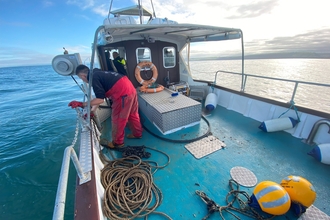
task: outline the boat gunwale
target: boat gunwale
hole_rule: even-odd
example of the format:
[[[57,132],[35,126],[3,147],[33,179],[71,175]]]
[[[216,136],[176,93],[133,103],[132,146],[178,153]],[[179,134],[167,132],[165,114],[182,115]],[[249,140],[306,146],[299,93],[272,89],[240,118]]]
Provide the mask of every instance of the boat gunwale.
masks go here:
[[[102,213],[99,213],[98,195],[96,186],[97,184],[95,175],[96,170],[95,163],[93,147],[94,149],[93,140],[94,135],[92,135],[93,130],[90,130],[90,138],[91,158],[91,163],[92,167],[91,174],[91,180],[83,184],[79,184],[79,177],[77,174],[76,181],[75,196],[74,215],[74,219],[76,220],[93,219],[101,219]],[[79,158],[80,160],[80,156],[79,154]]]

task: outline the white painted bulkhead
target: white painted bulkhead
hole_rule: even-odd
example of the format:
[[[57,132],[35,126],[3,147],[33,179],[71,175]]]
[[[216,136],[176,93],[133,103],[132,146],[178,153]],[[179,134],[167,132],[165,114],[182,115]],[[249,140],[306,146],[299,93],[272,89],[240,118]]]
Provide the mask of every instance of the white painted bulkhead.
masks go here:
[[[258,100],[236,94],[216,88],[215,87],[214,92],[218,97],[217,104],[231,110],[238,112],[247,117],[251,118],[260,122],[267,120],[278,118],[282,113],[288,110],[288,108],[268,103]],[[298,112],[300,119],[300,121],[293,129],[284,130],[289,133],[293,136],[300,139],[307,139],[315,122],[323,118],[302,112]],[[328,132],[329,128],[325,125],[321,125],[314,139],[314,144],[330,143],[330,136]],[[295,111],[291,109],[282,117],[288,117],[297,118]]]

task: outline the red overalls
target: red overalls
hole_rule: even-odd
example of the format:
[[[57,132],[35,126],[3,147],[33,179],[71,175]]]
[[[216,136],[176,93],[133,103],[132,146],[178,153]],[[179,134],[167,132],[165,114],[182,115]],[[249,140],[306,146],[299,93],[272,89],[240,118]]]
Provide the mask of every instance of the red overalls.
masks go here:
[[[137,97],[136,90],[128,78],[124,76],[115,83],[111,89],[107,91],[105,95],[113,101],[112,106],[112,139],[113,143],[119,145],[124,143],[124,130],[127,122],[132,134],[136,137],[142,137],[142,128],[138,112],[138,102]]]

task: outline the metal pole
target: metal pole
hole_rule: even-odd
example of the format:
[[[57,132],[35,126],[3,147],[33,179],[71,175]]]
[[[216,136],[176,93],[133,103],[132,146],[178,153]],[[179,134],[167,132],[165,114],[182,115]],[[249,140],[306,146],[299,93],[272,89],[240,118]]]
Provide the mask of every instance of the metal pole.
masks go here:
[[[80,180],[85,180],[88,176],[84,173],[83,172],[79,161],[76,153],[73,148],[71,148],[70,155],[70,156],[75,167]]]
[[[298,82],[295,82],[295,85],[291,99],[291,101],[294,101],[294,99],[298,85]]]
[[[53,220],[60,220],[64,219],[65,206],[66,198],[67,187],[69,170],[70,162],[70,156],[75,167],[81,183],[89,182],[90,178],[90,177],[89,173],[83,173],[82,168],[79,161],[76,153],[72,146],[69,146],[65,148],[62,165],[60,175],[59,182],[57,190],[56,198],[53,215]]]
[[[72,148],[70,146],[65,149],[61,170],[59,182],[57,190],[55,205],[53,215],[53,220],[57,220],[65,218],[64,217],[65,205],[66,199],[66,195],[68,178],[70,159],[70,152]]]
[[[93,72],[95,52],[97,48],[97,41],[99,32],[101,29],[105,29],[105,26],[103,25],[101,26],[99,26],[96,31],[94,37],[94,41],[92,47],[92,51],[91,60],[89,76],[88,96],[87,107],[87,120],[90,128],[91,128],[90,119],[91,103],[90,105],[91,97],[91,92],[93,76]]]
[[[245,88],[244,79],[244,47],[243,34],[242,30],[240,30],[241,34],[241,39],[242,55],[242,75],[241,88],[241,92],[244,92]]]
[[[243,90],[242,92],[245,92],[245,89],[247,78],[249,76],[245,75],[244,77]]]
[[[310,133],[307,139],[306,138],[306,143],[310,145],[312,145],[314,142],[313,141],[316,134],[320,126],[323,124],[327,125],[329,129],[328,133],[330,133],[330,120],[326,119],[321,119],[319,120],[314,124]]]
[[[215,85],[216,85],[217,75],[220,71],[217,71],[215,75],[214,84]]]
[[[142,12],[143,8],[142,10],[140,0],[138,0],[139,14],[140,20],[140,24],[143,24],[142,19]]]

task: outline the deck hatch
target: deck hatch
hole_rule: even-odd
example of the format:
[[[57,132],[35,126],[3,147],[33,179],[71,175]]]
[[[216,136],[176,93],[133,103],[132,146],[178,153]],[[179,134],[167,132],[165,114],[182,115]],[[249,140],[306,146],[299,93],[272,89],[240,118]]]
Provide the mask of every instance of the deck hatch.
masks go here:
[[[257,178],[253,172],[248,169],[244,167],[235,166],[237,167],[233,167],[230,171],[230,174],[233,180],[234,180],[239,184],[242,186],[248,187],[252,187],[256,185],[257,183]]]
[[[185,148],[197,159],[199,159],[216,151],[221,149],[226,146],[224,143],[214,136],[209,136],[199,140],[185,145]]]

